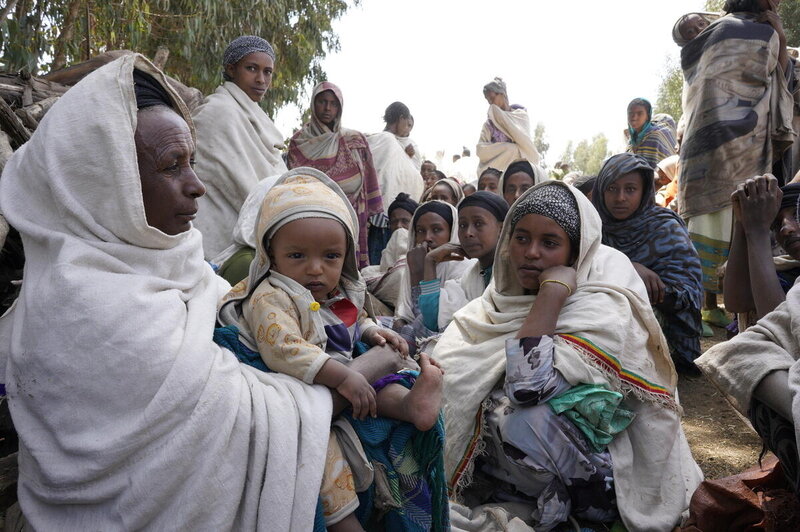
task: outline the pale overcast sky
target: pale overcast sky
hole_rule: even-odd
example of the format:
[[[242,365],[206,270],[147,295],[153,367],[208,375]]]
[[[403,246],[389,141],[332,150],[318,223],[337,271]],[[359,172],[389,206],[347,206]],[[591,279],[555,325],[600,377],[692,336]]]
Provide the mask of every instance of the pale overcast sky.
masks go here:
[[[488,108],[481,87],[497,75],[507,82],[510,101],[528,107],[532,130],[538,122],[544,123],[550,148],[545,161],[552,167],[570,140],[577,142],[601,132],[608,136],[611,150],[624,150],[622,132],[626,125],[626,104],[635,97],[646,97],[655,105],[658,86],[669,58],[679,61],[679,50],[670,37],[673,24],[682,14],[703,9],[704,0],[617,0],[602,2],[587,0],[562,0],[555,2],[513,0],[463,1],[413,0],[364,0],[333,25],[341,40],[341,50],[328,56],[323,63],[329,80],[341,86],[344,98],[343,126],[369,133],[383,130],[382,116],[386,106],[397,99],[408,105],[416,120],[412,136],[430,159],[437,150],[460,153],[462,145],[474,150]],[[292,105],[279,112],[275,122],[287,137],[299,124],[299,110]]]

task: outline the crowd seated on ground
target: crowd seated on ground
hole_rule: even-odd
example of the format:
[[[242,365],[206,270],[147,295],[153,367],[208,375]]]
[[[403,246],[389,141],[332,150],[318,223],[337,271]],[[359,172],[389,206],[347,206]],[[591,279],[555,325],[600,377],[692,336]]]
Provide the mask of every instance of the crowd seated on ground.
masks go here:
[[[497,77],[482,88],[489,110],[474,153],[464,147],[448,178],[410,137],[415,120],[405,103],[395,101],[384,110],[385,131],[369,135],[342,127],[344,97],[338,85],[323,81],[312,90],[308,120],[288,143],[259,105],[280,63],[268,41],[252,35],[232,40],[221,61],[223,82],[192,114],[160,70],[137,54],[126,54],[94,71],[65,94],[32,137],[7,163],[0,181],[0,210],[22,239],[26,256],[23,285],[14,307],[0,321],[5,388],[20,441],[19,504],[32,529],[98,529],[487,530],[491,523],[521,530],[555,530],[569,520],[642,530],[671,530],[682,523],[702,476],[683,433],[677,383],[704,374],[745,414],[779,460],[793,490],[800,486],[797,447],[800,292],[792,288],[800,273],[800,184],[781,185],[791,173],[793,75],[778,14],[760,1],[728,0],[723,17],[691,12],[676,22],[673,37],[681,48],[687,84],[686,113],[679,124],[638,97],[628,104],[627,151],[606,158],[595,177],[561,162],[550,178],[530,136],[530,110],[510,103],[506,82]],[[699,113],[737,83],[719,85],[721,54],[739,55],[734,71],[758,71],[748,132],[730,126],[731,108]],[[726,311],[736,315],[730,339],[701,354],[700,337],[729,322]],[[718,268],[727,258],[722,291]]]

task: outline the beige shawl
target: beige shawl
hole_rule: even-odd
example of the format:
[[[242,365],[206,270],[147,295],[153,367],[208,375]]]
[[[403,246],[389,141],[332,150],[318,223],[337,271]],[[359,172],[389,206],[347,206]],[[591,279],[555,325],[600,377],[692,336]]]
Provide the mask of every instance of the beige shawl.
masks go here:
[[[491,143],[491,131],[488,123],[484,124],[476,150],[480,162],[477,172],[478,177],[489,167],[494,168],[502,172],[514,161],[521,159],[526,159],[533,165],[537,165],[540,160],[540,155],[535,147],[531,136],[529,116],[525,108],[518,108],[508,111],[504,111],[495,105],[490,105],[487,118],[513,142]]]

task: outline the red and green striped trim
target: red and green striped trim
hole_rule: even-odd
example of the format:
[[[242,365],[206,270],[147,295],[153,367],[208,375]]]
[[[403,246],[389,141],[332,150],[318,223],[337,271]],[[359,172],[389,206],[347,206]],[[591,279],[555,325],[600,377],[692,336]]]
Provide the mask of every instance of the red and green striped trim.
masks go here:
[[[475,452],[482,437],[483,409],[481,405],[478,409],[475,419],[475,427],[471,438],[461,460],[455,470],[450,482],[450,493],[455,496],[460,479],[469,466],[473,459]]]
[[[621,364],[618,359],[602,350],[602,349],[588,340],[579,336],[564,334],[557,335],[562,338],[570,344],[575,346],[591,357],[600,365],[616,374],[623,381],[648,393],[664,396],[666,398],[672,399],[672,394],[663,386],[653,383],[642,377],[624,368]]]

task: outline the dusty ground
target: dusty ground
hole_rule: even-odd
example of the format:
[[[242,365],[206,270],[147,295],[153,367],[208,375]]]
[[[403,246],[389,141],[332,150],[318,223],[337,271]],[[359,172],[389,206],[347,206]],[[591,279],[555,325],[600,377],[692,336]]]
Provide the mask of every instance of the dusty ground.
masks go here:
[[[760,439],[745,421],[704,377],[681,377],[679,379],[679,396],[685,412],[683,422],[685,432],[696,460],[705,474],[706,478],[713,479],[724,477],[744,470],[757,464],[761,448]],[[725,330],[714,327],[715,336],[711,338],[704,338],[702,342],[703,351],[715,344],[725,340]]]

